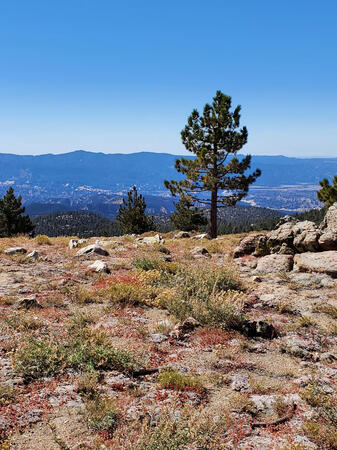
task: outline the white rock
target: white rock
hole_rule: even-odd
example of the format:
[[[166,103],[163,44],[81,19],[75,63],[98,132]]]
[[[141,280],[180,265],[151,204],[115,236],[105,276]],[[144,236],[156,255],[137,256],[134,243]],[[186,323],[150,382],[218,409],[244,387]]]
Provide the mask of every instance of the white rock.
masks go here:
[[[21,247],[12,247],[5,250],[5,254],[11,255],[18,254],[23,254],[27,252],[27,250],[25,248]]]
[[[33,260],[37,260],[39,256],[39,252],[35,250],[34,250],[28,254],[27,257],[28,258],[32,259]]]
[[[79,241],[76,239],[72,239],[70,240],[68,245],[70,249],[77,248],[79,244]]]
[[[192,239],[197,240],[206,239],[210,239],[210,237],[208,233],[201,233],[203,234],[196,235],[192,237]]]
[[[96,260],[95,262],[90,265],[89,266],[88,268],[98,273],[110,273],[110,271],[106,262],[100,260]]]

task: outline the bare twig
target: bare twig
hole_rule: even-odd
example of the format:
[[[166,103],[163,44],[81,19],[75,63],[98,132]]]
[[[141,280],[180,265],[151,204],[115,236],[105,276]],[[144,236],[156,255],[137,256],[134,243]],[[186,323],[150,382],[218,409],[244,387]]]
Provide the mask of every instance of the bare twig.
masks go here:
[[[293,416],[295,412],[297,405],[295,404],[294,403],[291,409],[288,414],[280,418],[273,421],[267,422],[253,422],[252,424],[252,428],[261,427],[273,426],[281,424],[291,419]]]

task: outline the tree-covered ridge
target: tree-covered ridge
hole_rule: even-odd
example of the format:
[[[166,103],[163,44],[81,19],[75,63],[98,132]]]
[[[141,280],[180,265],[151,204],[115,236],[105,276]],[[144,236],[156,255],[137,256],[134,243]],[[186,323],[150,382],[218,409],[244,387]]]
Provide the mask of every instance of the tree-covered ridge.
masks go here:
[[[98,236],[111,236],[120,234],[120,228],[118,222],[107,219],[95,213],[78,211],[63,212],[39,216],[33,219],[36,234],[44,234],[52,237],[63,236],[77,236],[83,238]]]

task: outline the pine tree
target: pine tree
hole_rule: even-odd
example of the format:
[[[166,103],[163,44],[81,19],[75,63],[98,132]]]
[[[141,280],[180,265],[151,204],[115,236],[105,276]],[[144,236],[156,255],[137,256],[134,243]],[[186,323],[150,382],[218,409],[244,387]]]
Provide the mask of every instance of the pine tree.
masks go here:
[[[249,187],[261,174],[259,169],[246,177],[245,171],[250,168],[251,156],[247,155],[240,160],[235,156],[247,141],[248,133],[246,127],[239,129],[240,123],[240,115],[241,105],[237,106],[233,112],[230,111],[232,98],[224,94],[218,90],[211,105],[205,104],[202,117],[197,110],[193,110],[184,129],[181,133],[182,141],[187,150],[195,154],[195,159],[180,158],[176,160],[175,169],[187,177],[181,181],[172,180],[164,182],[166,188],[170,189],[172,195],[186,193],[194,201],[210,205],[211,238],[215,238],[217,234],[217,211],[219,206],[234,205],[240,200],[247,195]]]
[[[144,197],[140,194],[139,195],[135,186],[128,192],[127,200],[123,199],[123,202],[119,209],[119,212],[116,219],[120,222],[122,234],[141,234],[145,232],[150,231],[154,229],[154,223],[153,218],[145,215],[146,205]]]
[[[20,196],[16,198],[14,194],[14,189],[10,187],[4,197],[0,201],[0,236],[5,237],[9,237],[21,233],[29,233],[34,230],[34,226],[31,221],[28,215],[25,216],[21,215],[25,212],[25,208],[21,206],[22,204],[22,197]]]
[[[179,201],[175,204],[176,210],[170,217],[171,222],[172,222],[176,229],[187,231],[197,230],[199,227],[207,225],[208,221],[207,220],[200,209],[194,207],[191,201],[186,196],[182,194]]]
[[[319,182],[321,189],[317,192],[317,196],[320,202],[325,202],[325,208],[328,209],[333,203],[337,202],[337,175],[334,177],[332,185],[329,184],[329,180],[326,178]]]

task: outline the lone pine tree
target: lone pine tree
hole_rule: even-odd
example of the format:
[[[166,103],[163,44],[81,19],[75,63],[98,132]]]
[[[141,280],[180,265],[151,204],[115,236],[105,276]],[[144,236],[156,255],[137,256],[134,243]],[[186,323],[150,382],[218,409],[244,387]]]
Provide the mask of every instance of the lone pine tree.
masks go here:
[[[326,209],[330,207],[333,203],[337,202],[337,175],[334,177],[332,185],[329,184],[329,180],[326,178],[319,182],[321,189],[317,192],[317,196],[318,198],[321,202],[325,202],[325,207]]]
[[[248,133],[246,127],[240,128],[240,105],[231,113],[231,98],[218,90],[213,100],[212,105],[206,104],[202,116],[195,108],[190,116],[187,124],[181,133],[182,141],[187,150],[197,155],[194,159],[181,158],[176,160],[175,165],[176,170],[184,175],[186,179],[179,181],[173,180],[164,182],[166,188],[170,189],[172,195],[187,194],[193,200],[210,206],[210,230],[212,239],[217,236],[217,211],[219,206],[234,205],[248,194],[249,187],[261,174],[259,169],[249,175],[245,175],[245,171],[250,168],[251,156],[247,155],[240,160],[236,156],[238,152],[247,142]]]
[[[154,229],[154,225],[153,218],[146,215],[145,211],[146,209],[146,205],[144,197],[140,194],[139,195],[135,186],[128,192],[127,200],[123,199],[123,201],[119,209],[119,212],[116,219],[120,222],[122,234],[140,234]]]
[[[178,202],[175,204],[176,210],[170,217],[171,221],[175,227],[180,230],[187,231],[197,230],[199,227],[207,225],[208,221],[207,220],[200,209],[193,207],[193,203],[183,194],[182,194]]]
[[[14,194],[14,189],[10,187],[4,197],[0,201],[0,236],[5,237],[10,237],[17,234],[24,233],[29,233],[34,230],[34,226],[31,221],[28,215],[24,216],[22,215],[25,211],[25,209],[22,205],[22,197],[20,196],[16,198]]]

